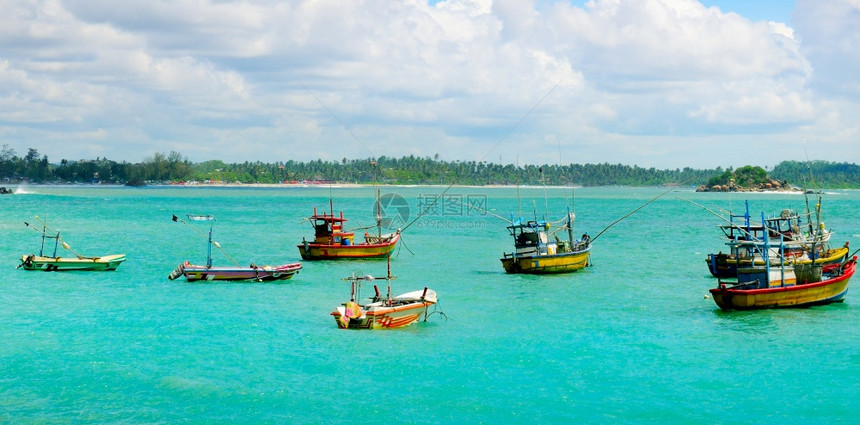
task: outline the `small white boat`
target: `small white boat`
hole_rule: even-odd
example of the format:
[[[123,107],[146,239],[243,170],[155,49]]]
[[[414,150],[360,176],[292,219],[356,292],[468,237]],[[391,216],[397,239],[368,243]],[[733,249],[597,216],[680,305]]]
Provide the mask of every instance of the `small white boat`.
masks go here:
[[[291,278],[300,271],[302,267],[301,263],[293,263],[274,266],[265,265],[260,267],[253,263],[247,267],[239,266],[228,254],[224,253],[233,262],[235,266],[218,267],[212,266],[212,246],[221,249],[220,244],[212,239],[214,216],[210,215],[187,215],[188,219],[194,221],[207,221],[211,223],[208,234],[208,245],[206,265],[195,265],[187,261],[180,265],[167,276],[171,280],[184,276],[188,282],[197,281],[251,281],[260,282],[267,281],[286,280]],[[174,214],[171,220],[189,225]],[[198,231],[195,227],[189,226]]]

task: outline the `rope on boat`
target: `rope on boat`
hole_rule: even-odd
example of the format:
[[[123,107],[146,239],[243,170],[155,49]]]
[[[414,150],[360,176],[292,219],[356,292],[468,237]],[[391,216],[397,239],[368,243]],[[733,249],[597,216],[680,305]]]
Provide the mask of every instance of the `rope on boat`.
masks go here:
[[[402,247],[406,248],[408,252],[414,256],[415,254],[411,250],[407,245],[406,246],[405,240],[401,235],[400,244],[398,247],[398,257],[401,247]]]
[[[445,318],[445,321],[448,321],[449,317],[444,312],[439,309],[438,308],[438,301],[434,304],[434,308],[433,311],[428,313],[425,310],[425,315],[424,322],[427,322],[429,317],[433,315],[434,314],[438,314]]]
[[[351,136],[365,149],[373,156],[375,157],[375,155],[348,127],[312,92],[303,81],[298,81],[302,86],[316,101],[320,106],[324,109],[344,128],[347,133]]]

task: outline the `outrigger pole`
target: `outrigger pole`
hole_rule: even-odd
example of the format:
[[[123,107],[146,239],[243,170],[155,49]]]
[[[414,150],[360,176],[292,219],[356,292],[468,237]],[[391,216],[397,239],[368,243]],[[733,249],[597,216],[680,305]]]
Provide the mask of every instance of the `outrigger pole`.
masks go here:
[[[60,236],[60,232],[49,227],[39,216],[34,216],[42,225],[42,230],[37,229],[27,222],[24,222],[25,226],[41,234],[42,236],[42,245],[40,249],[40,256],[44,256],[43,252],[44,250],[45,239],[56,239],[53,257],[57,257],[57,246],[58,244],[74,254],[79,259],[86,258],[74,251]],[[49,230],[56,233],[54,236],[48,236],[46,232]]]
[[[172,221],[176,222],[180,222],[191,228],[199,234],[208,238],[207,267],[212,267],[212,259],[211,248],[213,245],[221,251],[232,263],[238,267],[240,266],[221,246],[218,242],[212,239],[213,224],[210,223],[210,227],[208,235],[197,228],[189,224],[173,213],[172,217]],[[198,216],[187,214],[188,220],[199,221],[214,221],[215,217],[211,215],[202,215]]]
[[[591,238],[591,242],[593,242],[606,231],[613,226],[627,218],[643,208],[653,202],[672,191],[677,189],[674,187],[656,196],[637,208],[620,218],[613,222],[598,233],[595,237]],[[695,177],[692,177],[679,184],[684,184],[692,180]]]
[[[747,211],[745,215],[746,221],[746,227],[737,225],[730,220],[724,217],[710,209],[693,201],[678,197],[677,199],[683,200],[701,208],[728,223],[732,225],[732,227],[741,231],[753,242],[761,242],[765,244],[765,251],[769,251],[768,238],[766,237],[762,239],[757,238],[751,233],[749,225],[749,219],[748,204],[747,207]],[[762,211],[762,225],[766,230],[764,213]],[[784,260],[784,254],[781,250],[778,256]],[[754,247],[755,251],[760,251],[759,249]],[[763,253],[762,253],[763,258],[767,256]],[[782,235],[780,237],[782,240]],[[782,242],[780,242],[781,246]]]

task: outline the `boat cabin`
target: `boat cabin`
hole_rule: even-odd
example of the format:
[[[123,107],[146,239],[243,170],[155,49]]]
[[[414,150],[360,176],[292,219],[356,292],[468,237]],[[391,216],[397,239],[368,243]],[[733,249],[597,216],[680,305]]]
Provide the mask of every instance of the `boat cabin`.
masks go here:
[[[544,221],[531,220],[525,223],[520,220],[516,220],[512,225],[507,227],[514,239],[515,251],[516,256],[554,255],[557,250],[557,242],[549,240],[547,233],[549,224]]]
[[[315,231],[315,238],[313,243],[327,245],[354,245],[354,232],[344,232],[343,225],[348,220],[343,218],[343,213],[341,212],[339,217],[335,217],[333,214],[318,214],[314,207],[314,215],[310,217],[313,226]]]

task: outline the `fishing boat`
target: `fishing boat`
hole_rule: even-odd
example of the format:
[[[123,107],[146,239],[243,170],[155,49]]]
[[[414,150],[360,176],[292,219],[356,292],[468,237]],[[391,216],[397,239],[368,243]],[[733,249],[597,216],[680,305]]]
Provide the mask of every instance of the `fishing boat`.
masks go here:
[[[338,306],[331,313],[340,329],[393,329],[407,326],[418,321],[423,317],[426,322],[429,307],[437,304],[437,293],[428,287],[396,296],[391,295],[391,280],[396,278],[390,274],[390,261],[386,277],[360,276],[353,275],[343,280],[349,281],[351,285],[351,294],[350,301]],[[382,279],[387,281],[387,294],[383,297],[377,285],[373,285],[374,294],[365,304],[359,303],[362,282],[373,282]]]
[[[22,256],[21,263],[18,267],[27,270],[58,271],[109,271],[116,270],[119,265],[126,260],[125,254],[118,254],[93,257],[79,256],[81,257],[47,257],[31,254]]]
[[[842,302],[847,293],[848,284],[856,269],[857,255],[840,262],[823,265],[817,264],[791,264],[778,260],[773,262],[768,258],[772,252],[769,237],[759,240],[758,251],[764,259],[763,264],[739,268],[737,272],[737,278],[733,280],[718,280],[718,287],[708,290],[716,303],[723,310],[741,310],[796,307],[804,307]],[[784,244],[780,243],[777,249],[780,254],[784,253]]]
[[[253,263],[246,267],[242,267],[223,250],[218,242],[212,239],[213,225],[215,218],[211,215],[186,215],[190,221],[205,221],[210,223],[208,238],[207,257],[205,265],[196,265],[187,261],[181,264],[167,276],[171,280],[184,276],[189,282],[200,281],[254,281],[258,282],[284,280],[291,278],[300,271],[303,266],[299,263],[295,263],[273,266],[259,266]],[[212,246],[220,249],[235,265],[216,267],[212,265]],[[190,225],[174,214],[172,220],[176,222],[182,222],[202,234],[198,229]]]
[[[802,215],[786,208],[776,216],[764,219],[759,223],[750,222],[749,206],[747,201],[745,213],[740,215],[730,214],[727,223],[719,225],[726,239],[726,244],[729,248],[727,253],[708,254],[705,261],[711,274],[716,277],[736,277],[739,268],[763,264],[762,256],[756,255],[761,240],[768,239],[772,245],[771,259],[780,259],[790,264],[832,264],[847,259],[849,248],[848,242],[842,247],[830,248],[831,233],[820,219],[820,200],[816,206],[816,220],[812,221],[811,214],[807,214],[807,222],[804,226]],[[776,252],[774,246],[780,246],[783,252]],[[736,218],[744,218],[742,223],[735,223]]]
[[[763,265],[764,261],[761,257],[756,255],[751,246],[729,243],[730,251],[726,253],[709,254],[705,260],[712,275],[719,278],[736,277],[740,268]],[[788,264],[797,265],[824,265],[838,263],[846,260],[849,252],[849,241],[844,246],[833,249],[828,249],[817,252],[801,251],[799,255],[787,255],[785,260]]]
[[[37,216],[36,219],[41,223],[41,230],[36,229],[31,223],[24,222],[27,227],[41,233],[41,244],[39,254],[22,255],[20,264],[16,267],[28,270],[55,271],[109,271],[116,270],[119,265],[126,260],[125,254],[117,254],[101,256],[83,256],[74,251],[60,236],[60,232],[49,228],[46,223]],[[45,256],[45,248],[46,240],[54,239],[54,247],[52,256]],[[75,257],[61,257],[56,254],[60,246],[73,253]]]
[[[507,228],[514,241],[514,251],[510,253],[504,253],[500,260],[506,273],[547,274],[573,272],[588,266],[591,246],[590,239],[586,232],[579,241],[574,239],[572,227],[575,217],[573,213],[568,212],[565,225],[561,227],[554,232],[550,232],[551,225],[545,220],[536,220],[511,219],[511,223]],[[563,241],[553,234],[563,229],[567,229],[568,241]]]
[[[377,235],[372,235],[365,231],[363,242],[357,242],[355,238],[355,231],[344,230],[345,219],[341,210],[339,217],[334,215],[333,205],[330,199],[330,212],[318,213],[315,206],[313,215],[308,218],[315,231],[313,242],[303,238],[302,243],[297,246],[303,260],[364,259],[380,259],[389,257],[393,251],[401,235],[400,229],[392,233],[382,234],[381,229],[381,216],[379,202],[379,197],[377,197],[376,211],[377,227]]]

